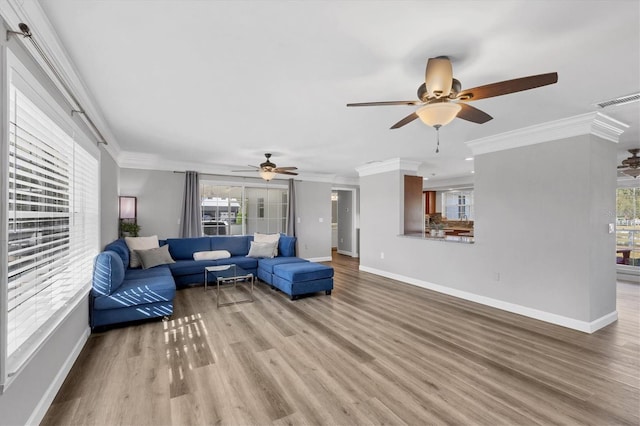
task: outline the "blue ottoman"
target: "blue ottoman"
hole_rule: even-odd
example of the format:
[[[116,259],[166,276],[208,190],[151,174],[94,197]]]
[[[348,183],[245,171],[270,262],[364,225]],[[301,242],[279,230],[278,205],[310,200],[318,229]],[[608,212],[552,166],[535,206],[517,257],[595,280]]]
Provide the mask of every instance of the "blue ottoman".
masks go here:
[[[273,268],[278,265],[293,263],[308,263],[308,260],[297,257],[278,256],[273,258],[267,258],[259,259],[258,264],[257,275],[259,279],[273,286]]]
[[[317,263],[311,262],[305,262],[303,263],[292,263],[276,265],[273,268],[273,281],[272,285],[288,295],[294,300],[301,295],[324,291],[329,296],[333,287],[333,275],[334,271],[332,267]]]

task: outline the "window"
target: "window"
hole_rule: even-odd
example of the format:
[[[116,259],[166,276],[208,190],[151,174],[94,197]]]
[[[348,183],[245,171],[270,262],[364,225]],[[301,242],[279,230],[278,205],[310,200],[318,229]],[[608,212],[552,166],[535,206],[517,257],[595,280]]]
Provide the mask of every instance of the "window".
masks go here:
[[[631,267],[640,267],[640,187],[617,188],[616,199],[616,262],[621,265],[628,265]]]
[[[444,192],[442,197],[443,211],[446,218],[450,220],[473,220],[473,191],[452,191]]]
[[[200,189],[203,219],[204,235],[244,235],[256,232],[265,233],[273,233],[286,232],[288,203],[288,189],[271,184],[267,187],[219,185],[214,182],[202,180]]]
[[[1,379],[4,383],[38,347],[73,307],[85,300],[91,282],[93,259],[98,252],[99,230],[99,169],[97,148],[91,153],[78,142],[89,144],[71,122],[61,117],[67,114],[57,112],[55,104],[22,66],[15,65],[10,74],[9,99],[9,131],[3,166],[8,201],[3,207],[7,219],[6,236],[6,278],[1,288],[7,318],[2,318],[0,332],[6,336],[6,359],[2,359],[4,375]]]

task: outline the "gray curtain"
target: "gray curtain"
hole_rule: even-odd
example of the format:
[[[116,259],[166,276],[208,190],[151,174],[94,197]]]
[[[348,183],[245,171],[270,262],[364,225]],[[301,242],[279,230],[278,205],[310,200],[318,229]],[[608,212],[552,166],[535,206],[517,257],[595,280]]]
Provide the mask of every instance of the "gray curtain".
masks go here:
[[[181,218],[180,237],[198,237],[202,236],[202,226],[201,203],[199,192],[199,174],[194,171],[187,171],[185,175],[185,180],[183,204]]]
[[[295,236],[296,229],[295,228],[296,221],[295,196],[295,190],[294,179],[290,177],[288,184],[289,200],[288,204],[287,221],[287,235],[291,236]]]

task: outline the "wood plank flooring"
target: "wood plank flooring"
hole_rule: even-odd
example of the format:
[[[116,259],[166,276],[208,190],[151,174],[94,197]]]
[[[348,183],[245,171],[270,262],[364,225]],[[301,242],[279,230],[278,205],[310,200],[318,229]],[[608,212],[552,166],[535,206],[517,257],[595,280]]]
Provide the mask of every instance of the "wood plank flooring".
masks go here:
[[[196,287],[178,291],[173,319],[128,326],[92,335],[43,420],[43,425],[182,425],[215,424],[244,425],[330,425],[408,424],[505,425],[555,424],[584,425],[640,425],[640,323],[640,285],[618,283],[618,322],[590,335],[515,315],[359,271],[357,260],[334,253],[335,287],[332,296],[318,295],[293,301],[262,283],[255,284],[255,302],[216,308],[215,291]],[[239,296],[228,289],[228,297]]]

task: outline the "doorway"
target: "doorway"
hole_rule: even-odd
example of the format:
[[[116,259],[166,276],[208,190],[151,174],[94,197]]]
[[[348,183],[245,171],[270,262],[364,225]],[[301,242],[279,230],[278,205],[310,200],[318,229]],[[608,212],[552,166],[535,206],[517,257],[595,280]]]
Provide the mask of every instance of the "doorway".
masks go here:
[[[332,210],[332,249],[341,254],[353,257],[358,257],[359,249],[359,239],[357,222],[358,218],[357,190],[354,188],[333,188],[331,196]]]

